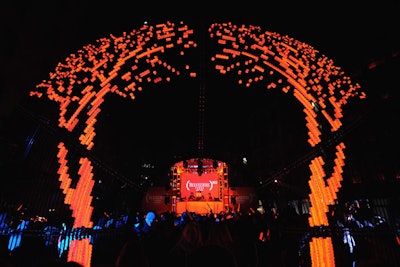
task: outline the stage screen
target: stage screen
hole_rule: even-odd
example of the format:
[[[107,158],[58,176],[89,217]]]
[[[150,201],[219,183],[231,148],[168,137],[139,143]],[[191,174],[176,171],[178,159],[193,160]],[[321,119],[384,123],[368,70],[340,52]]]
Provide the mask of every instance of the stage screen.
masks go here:
[[[205,173],[199,176],[197,173],[184,172],[186,173],[181,173],[181,198],[184,199],[189,200],[191,194],[195,196],[198,201],[200,194],[204,197],[204,200],[219,200],[219,185],[218,181],[219,181],[217,172]]]

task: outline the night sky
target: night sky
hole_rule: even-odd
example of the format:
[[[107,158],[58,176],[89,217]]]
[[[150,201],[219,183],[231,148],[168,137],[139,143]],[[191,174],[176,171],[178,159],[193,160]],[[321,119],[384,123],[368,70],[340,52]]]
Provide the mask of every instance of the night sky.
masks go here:
[[[0,113],[3,143],[18,143],[17,135],[13,134],[15,122],[8,126],[17,106],[26,104],[27,93],[48,76],[57,64],[86,45],[111,34],[118,35],[139,27],[145,21],[151,23],[182,20],[197,29],[206,29],[210,22],[224,22],[231,21],[238,24],[259,25],[263,30],[276,32],[309,44],[330,58],[356,82],[360,83],[367,95],[366,101],[358,101],[348,110],[347,127],[343,137],[349,144],[349,176],[386,174],[391,177],[399,174],[400,157],[398,136],[399,88],[398,76],[399,70],[400,44],[398,36],[398,2],[365,4],[351,7],[335,2],[323,6],[276,4],[261,8],[246,1],[246,5],[230,6],[226,5],[190,7],[155,3],[146,7],[115,1],[94,6],[78,1],[36,1],[27,4],[13,3],[1,9],[0,24],[2,35],[0,54],[1,79],[0,84]],[[233,166],[239,165],[241,157],[253,154],[252,139],[265,138],[263,150],[270,170],[244,173],[253,179],[266,178],[275,170],[302,168],[293,163],[301,162],[308,152],[306,144],[301,142],[305,137],[303,116],[294,102],[284,101],[280,95],[271,93],[266,95],[262,89],[256,88],[251,92],[239,88],[233,80],[220,78],[207,64],[204,69],[205,78],[203,83],[205,89],[204,156],[228,161]],[[197,156],[198,112],[198,99],[201,85],[192,81],[180,80],[161,88],[152,88],[140,95],[135,103],[112,99],[104,106],[99,127],[98,146],[94,152],[96,156],[117,170],[128,175],[133,162],[145,158],[166,166],[177,160]],[[258,158],[253,166],[256,171],[262,169]]]

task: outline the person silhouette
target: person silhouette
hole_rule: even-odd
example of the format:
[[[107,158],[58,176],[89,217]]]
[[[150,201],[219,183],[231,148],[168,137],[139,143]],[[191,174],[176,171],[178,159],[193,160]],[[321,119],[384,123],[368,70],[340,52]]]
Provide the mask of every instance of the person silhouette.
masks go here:
[[[157,217],[156,213],[152,211],[148,211],[145,216],[143,220],[138,223],[134,225],[134,229],[139,239],[144,238],[144,237],[149,235],[152,229],[154,222],[156,222],[157,218]]]
[[[204,200],[204,194],[203,196],[202,191],[197,191],[196,194],[196,200],[200,201],[198,200]]]
[[[132,266],[145,267],[149,267],[150,265],[150,261],[145,249],[143,245],[141,240],[133,239],[128,241],[122,246],[122,247],[118,253],[115,263],[115,267],[127,267]]]
[[[195,250],[202,246],[203,246],[203,235],[202,231],[201,226],[198,222],[191,220],[185,223],[180,233],[178,238],[175,243],[170,249],[169,254],[168,260],[173,261],[169,265],[173,264],[177,267],[183,267],[190,266],[188,259],[189,255]]]

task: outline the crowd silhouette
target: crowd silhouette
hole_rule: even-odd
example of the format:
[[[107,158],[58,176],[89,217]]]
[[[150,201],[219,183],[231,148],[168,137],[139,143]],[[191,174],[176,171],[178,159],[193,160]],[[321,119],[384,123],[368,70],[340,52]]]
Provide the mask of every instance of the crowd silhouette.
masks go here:
[[[105,213],[97,222],[93,229],[72,229],[63,222],[61,227],[55,226],[45,220],[21,218],[17,220],[3,211],[1,215],[0,230],[2,234],[1,266],[12,267],[79,266],[79,263],[68,262],[66,253],[70,239],[89,237],[93,246],[92,267],[124,267],[133,266],[154,267],[170,265],[178,267],[215,266],[250,267],[273,266],[281,267],[292,266],[307,267],[311,265],[307,246],[312,236],[321,235],[331,235],[336,247],[335,256],[338,266],[365,266],[372,261],[377,266],[392,266],[399,258],[399,245],[396,241],[397,235],[389,228],[385,219],[358,205],[352,204],[344,207],[344,213],[333,209],[331,213],[331,229],[313,229],[308,227],[307,214],[300,214],[289,205],[285,209],[278,212],[272,208],[262,212],[250,208],[245,212],[230,210],[216,214],[211,210],[206,215],[188,211],[178,214],[168,211],[158,214],[152,211],[136,211],[130,214],[114,215]],[[378,234],[371,234],[378,230]],[[367,251],[367,255],[360,256]]]

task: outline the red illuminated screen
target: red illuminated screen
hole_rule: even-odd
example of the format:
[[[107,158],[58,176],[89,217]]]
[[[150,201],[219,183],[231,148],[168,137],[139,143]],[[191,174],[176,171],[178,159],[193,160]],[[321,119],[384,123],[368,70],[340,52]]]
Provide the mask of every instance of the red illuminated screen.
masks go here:
[[[188,199],[192,191],[195,196],[201,193],[204,197],[205,200],[209,200],[209,196],[213,199],[219,199],[219,184],[218,173],[215,172],[211,173],[204,173],[200,176],[196,173],[181,173],[181,197]]]

